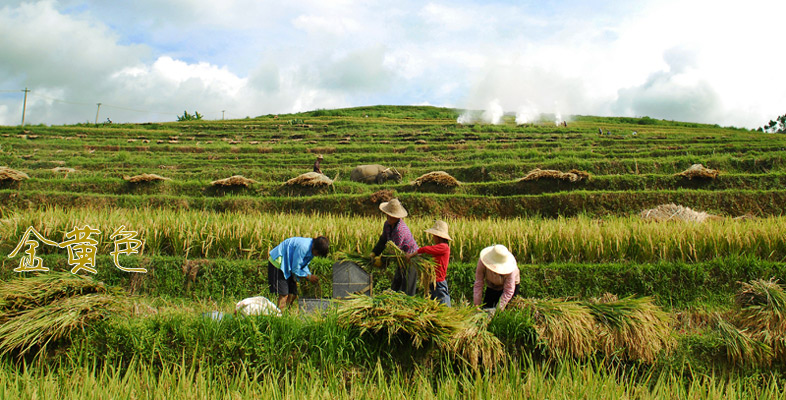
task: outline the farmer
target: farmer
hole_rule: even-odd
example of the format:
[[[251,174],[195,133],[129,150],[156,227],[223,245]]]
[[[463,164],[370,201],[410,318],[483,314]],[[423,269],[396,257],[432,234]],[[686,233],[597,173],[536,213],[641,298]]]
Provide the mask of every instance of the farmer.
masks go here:
[[[433,245],[419,248],[416,252],[407,255],[408,262],[415,254],[430,254],[437,263],[435,284],[431,284],[429,288],[430,292],[430,297],[450,307],[451,303],[446,278],[446,274],[450,256],[450,251],[449,242],[453,239],[449,236],[448,229],[448,223],[437,219],[433,227],[424,231],[431,234]]]
[[[370,255],[378,259],[384,250],[388,241],[391,241],[405,253],[414,253],[419,249],[413,237],[411,232],[403,220],[408,214],[397,198],[394,198],[388,202],[384,202],[380,204],[379,208],[383,213],[387,215],[387,219],[383,226],[383,230],[377,243],[373,249]],[[418,274],[416,266],[410,263],[406,270],[402,268],[397,268],[394,274],[392,285],[392,290],[403,292],[411,296],[416,295]]]
[[[474,305],[478,306],[482,304],[484,308],[493,308],[504,309],[513,296],[519,293],[520,273],[515,258],[505,246],[497,244],[481,250],[475,276],[475,282],[473,288]],[[484,283],[486,287],[485,294],[481,300]]]
[[[315,172],[321,174],[322,174],[321,167],[320,169],[320,164],[323,159],[323,155],[319,154],[313,166],[313,172]]]
[[[298,295],[297,282],[300,278],[305,278],[312,283],[317,283],[317,277],[310,273],[308,266],[314,256],[324,257],[328,254],[329,242],[327,238],[323,236],[313,238],[293,237],[285,240],[270,251],[268,263],[268,282],[270,291],[278,296],[278,306],[282,311],[294,302]]]

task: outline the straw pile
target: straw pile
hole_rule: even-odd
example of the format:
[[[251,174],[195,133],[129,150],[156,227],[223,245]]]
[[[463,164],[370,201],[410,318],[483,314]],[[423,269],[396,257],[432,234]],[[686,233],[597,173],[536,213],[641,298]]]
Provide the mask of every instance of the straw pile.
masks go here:
[[[590,173],[573,169],[566,173],[556,170],[543,170],[536,168],[518,181],[536,181],[542,179],[546,179],[559,180],[571,182],[577,182],[590,179]]]
[[[419,177],[415,180],[410,183],[411,186],[419,187],[425,184],[431,184],[444,187],[455,187],[460,185],[460,182],[446,172],[442,171],[433,171],[425,174]]]
[[[67,175],[71,173],[75,173],[76,171],[75,169],[67,167],[56,167],[51,169],[51,171],[55,173],[64,173]]]
[[[315,172],[308,172],[286,181],[284,185],[289,186],[296,186],[316,188],[319,187],[327,187],[332,186],[334,181],[325,175]]]
[[[579,358],[583,358],[597,351],[630,360],[635,360],[652,363],[661,351],[670,349],[673,344],[668,314],[652,303],[650,298],[627,298],[619,300],[614,296],[609,296],[603,299],[596,299],[588,302],[532,299],[513,299],[508,308],[526,310],[533,314],[535,322],[535,329],[546,350],[554,357],[569,356]]]
[[[719,170],[710,169],[705,167],[701,164],[694,164],[686,170],[682,172],[675,174],[675,176],[680,176],[684,177],[688,179],[696,178],[707,179],[715,179],[719,174]]]
[[[468,307],[445,307],[436,301],[410,296],[388,290],[373,298],[362,295],[353,295],[339,306],[338,313],[339,323],[344,326],[358,328],[361,335],[367,333],[382,334],[386,336],[389,344],[395,338],[419,348],[429,343],[433,344],[452,359],[460,361],[473,368],[481,366],[492,368],[500,363],[505,354],[502,343],[486,329],[487,319],[484,314]]]
[[[239,175],[235,175],[228,178],[213,181],[210,183],[214,186],[218,186],[231,187],[235,186],[240,187],[250,187],[250,185],[256,183],[256,181],[249,179]]]
[[[90,323],[107,317],[107,313],[129,311],[129,304],[125,295],[110,289],[91,278],[67,273],[56,273],[52,272],[28,278],[13,279],[0,284],[0,355],[15,351],[20,357],[36,346],[40,346],[39,355],[48,344],[67,337],[74,331]]]
[[[672,221],[682,221],[703,223],[708,220],[716,220],[721,218],[718,216],[693,210],[687,207],[676,205],[671,203],[669,204],[660,205],[652,209],[642,211],[639,216],[643,219],[657,222]]]
[[[377,204],[384,202],[390,201],[391,199],[395,197],[395,193],[389,189],[383,189],[378,191],[371,194],[369,198],[372,203]]]
[[[130,183],[142,183],[160,181],[167,181],[171,179],[160,176],[156,174],[150,174],[144,173],[139,175],[133,176],[124,175],[123,178],[126,181]]]
[[[29,179],[29,177],[26,173],[6,167],[0,167],[0,181],[19,181]]]
[[[741,283],[742,287],[734,299],[738,309],[735,313],[727,314],[728,321],[718,316],[715,331],[725,345],[727,356],[733,363],[741,364],[768,365],[775,361],[781,362],[786,361],[786,293],[781,285],[774,279],[767,281],[759,279],[746,283]]]

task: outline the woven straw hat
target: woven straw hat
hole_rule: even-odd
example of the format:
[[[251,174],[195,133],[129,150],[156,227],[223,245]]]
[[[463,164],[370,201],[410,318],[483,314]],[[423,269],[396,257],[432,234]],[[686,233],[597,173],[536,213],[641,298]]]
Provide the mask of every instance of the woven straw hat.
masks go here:
[[[320,153],[317,157],[317,159],[323,159],[323,155],[321,154]]]
[[[440,220],[436,220],[432,228],[424,230],[426,232],[442,238],[450,241],[453,239],[449,236],[448,229],[448,224],[445,222]]]
[[[498,244],[483,249],[480,253],[480,259],[487,268],[500,275],[506,275],[514,271],[517,267],[516,259],[508,249],[503,245]]]
[[[387,202],[384,202],[379,205],[379,209],[384,213],[393,217],[398,218],[405,218],[408,214],[397,198],[394,198]]]

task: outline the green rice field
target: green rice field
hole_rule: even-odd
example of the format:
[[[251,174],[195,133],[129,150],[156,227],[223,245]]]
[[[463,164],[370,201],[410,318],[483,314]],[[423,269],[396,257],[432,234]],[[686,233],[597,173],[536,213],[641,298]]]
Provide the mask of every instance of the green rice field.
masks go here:
[[[539,122],[517,126],[508,115],[500,125],[455,123],[459,110],[420,106],[375,106],[230,120],[167,123],[0,127],[0,165],[27,174],[24,180],[0,181],[0,398],[558,398],[784,398],[786,350],[786,214],[786,136],[718,126],[641,118],[573,116],[564,127],[545,114]],[[326,313],[287,313],[280,317],[234,317],[234,304],[247,296],[267,296],[267,252],[287,237],[325,235],[332,241],[330,254],[311,263],[319,284],[301,283],[302,297],[331,298],[332,265],[347,253],[367,254],[378,240],[384,220],[379,203],[398,197],[410,215],[405,219],[419,245],[431,244],[426,230],[437,218],[448,222],[452,238],[448,280],[454,308],[447,311],[420,298],[402,300],[388,292],[392,270],[373,269],[375,299],[338,300]],[[481,248],[502,243],[516,256],[521,273],[521,300],[490,317],[471,306],[475,268]],[[67,250],[43,244],[36,251],[47,272],[16,272],[22,253],[10,258],[29,226],[51,241],[62,242],[76,226],[96,228],[96,273],[71,274]],[[119,256],[124,267],[145,269],[147,273],[126,273],[112,264],[113,232],[122,225],[144,242],[138,254]],[[353,167],[378,163],[402,173],[401,181],[368,184],[350,181]],[[648,217],[647,211],[669,202],[705,213],[700,222]],[[317,154],[323,154],[322,172],[334,182],[326,187],[287,185],[287,181],[311,170]],[[535,170],[579,171],[584,179],[521,179]],[[460,182],[457,186],[415,182],[420,176],[442,170]],[[688,178],[679,174],[697,163],[717,172],[717,176]],[[211,182],[237,175],[253,180],[248,186],[217,186]],[[131,183],[131,176],[153,173],[167,180]],[[209,316],[216,311],[228,317],[217,321]]]

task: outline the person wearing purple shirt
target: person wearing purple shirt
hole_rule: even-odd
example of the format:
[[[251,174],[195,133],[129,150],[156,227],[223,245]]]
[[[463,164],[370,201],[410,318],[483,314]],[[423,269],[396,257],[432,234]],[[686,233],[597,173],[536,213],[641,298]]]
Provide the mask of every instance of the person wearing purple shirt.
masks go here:
[[[410,230],[402,218],[408,216],[407,212],[401,204],[398,199],[393,199],[388,202],[384,202],[380,204],[379,209],[387,215],[387,219],[383,226],[383,230],[375,247],[373,248],[371,256],[376,257],[382,254],[388,241],[392,241],[397,246],[406,254],[417,252],[418,247]],[[414,264],[410,264],[407,269],[397,268],[394,275],[392,283],[392,290],[406,293],[411,296],[415,295],[417,290],[417,283],[418,275],[417,268]]]

